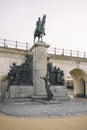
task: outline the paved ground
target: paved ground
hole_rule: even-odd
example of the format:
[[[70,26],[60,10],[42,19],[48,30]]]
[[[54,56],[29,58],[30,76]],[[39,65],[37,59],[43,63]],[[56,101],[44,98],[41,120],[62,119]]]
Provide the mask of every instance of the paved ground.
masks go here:
[[[2,115],[0,115],[0,130],[87,130],[87,116],[71,117],[57,118],[59,117],[55,118],[28,118],[14,117]]]
[[[72,100],[63,102],[56,104],[44,104],[36,102],[37,103],[33,102],[13,102],[5,103],[7,102],[1,103],[0,104],[0,112],[6,114],[15,116],[28,117],[65,117],[76,116],[87,115],[87,99],[75,99],[77,100]]]

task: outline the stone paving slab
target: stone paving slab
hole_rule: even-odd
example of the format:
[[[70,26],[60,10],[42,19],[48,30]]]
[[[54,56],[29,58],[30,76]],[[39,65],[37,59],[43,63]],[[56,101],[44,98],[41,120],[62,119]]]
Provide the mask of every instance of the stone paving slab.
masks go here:
[[[69,100],[71,101],[67,101],[56,104],[45,104],[38,102],[6,102],[8,103],[4,102],[1,102],[0,105],[0,112],[6,114],[14,116],[29,117],[65,117],[74,116],[87,115],[87,100]]]

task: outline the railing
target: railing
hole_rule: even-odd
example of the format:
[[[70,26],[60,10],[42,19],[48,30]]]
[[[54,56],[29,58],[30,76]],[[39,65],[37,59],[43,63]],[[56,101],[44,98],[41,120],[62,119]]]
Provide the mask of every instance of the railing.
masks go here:
[[[72,50],[63,49],[53,48],[49,47],[51,48],[48,48],[48,52],[49,54],[62,55],[76,57],[87,58],[87,53],[85,52],[76,51]]]
[[[0,39],[0,46],[6,48],[12,48],[16,49],[27,50],[27,52],[30,48],[30,44],[28,43],[19,42],[17,41],[13,41],[5,39]]]
[[[50,54],[60,55],[71,56],[78,57],[87,58],[87,52],[76,51],[72,50],[63,49],[55,48],[50,47],[50,49],[49,47],[47,52]],[[5,39],[0,39],[0,46],[6,48],[12,48],[16,49],[27,50],[27,52],[30,48],[30,44],[28,43],[24,43],[26,42],[22,43],[24,42],[13,41]]]

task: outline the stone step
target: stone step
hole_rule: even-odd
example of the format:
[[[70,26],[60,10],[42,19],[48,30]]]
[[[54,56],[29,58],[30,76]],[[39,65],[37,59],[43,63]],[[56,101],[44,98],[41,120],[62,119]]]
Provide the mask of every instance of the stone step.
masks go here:
[[[28,103],[32,103],[30,102],[34,103],[37,102],[35,103],[39,102],[37,103],[50,104],[60,104],[61,102],[70,100],[70,97],[66,96],[61,96],[53,97],[53,99],[49,100],[47,100],[47,96],[45,95],[32,95],[31,97],[27,98],[19,98],[5,99],[4,102],[12,103],[10,102],[15,103],[26,103],[24,104]]]
[[[52,99],[53,100],[39,100],[40,103],[47,104],[61,104],[61,101]]]
[[[31,102],[31,99],[29,98],[13,98],[11,99],[5,99],[4,102],[14,102],[12,103],[17,102]]]
[[[53,99],[61,101],[66,101],[70,100],[70,97],[68,96],[55,96],[57,97],[53,97]]]

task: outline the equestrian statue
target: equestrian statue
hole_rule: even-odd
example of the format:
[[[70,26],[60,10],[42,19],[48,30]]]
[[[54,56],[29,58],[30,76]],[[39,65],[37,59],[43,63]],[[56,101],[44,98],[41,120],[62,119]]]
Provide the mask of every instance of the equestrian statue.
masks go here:
[[[42,20],[41,19],[39,16],[37,23],[36,21],[36,28],[34,32],[34,43],[36,38],[37,37],[38,37],[38,41],[41,41],[42,42],[43,35],[47,35],[45,33],[45,25],[46,19],[46,15],[43,15]]]

